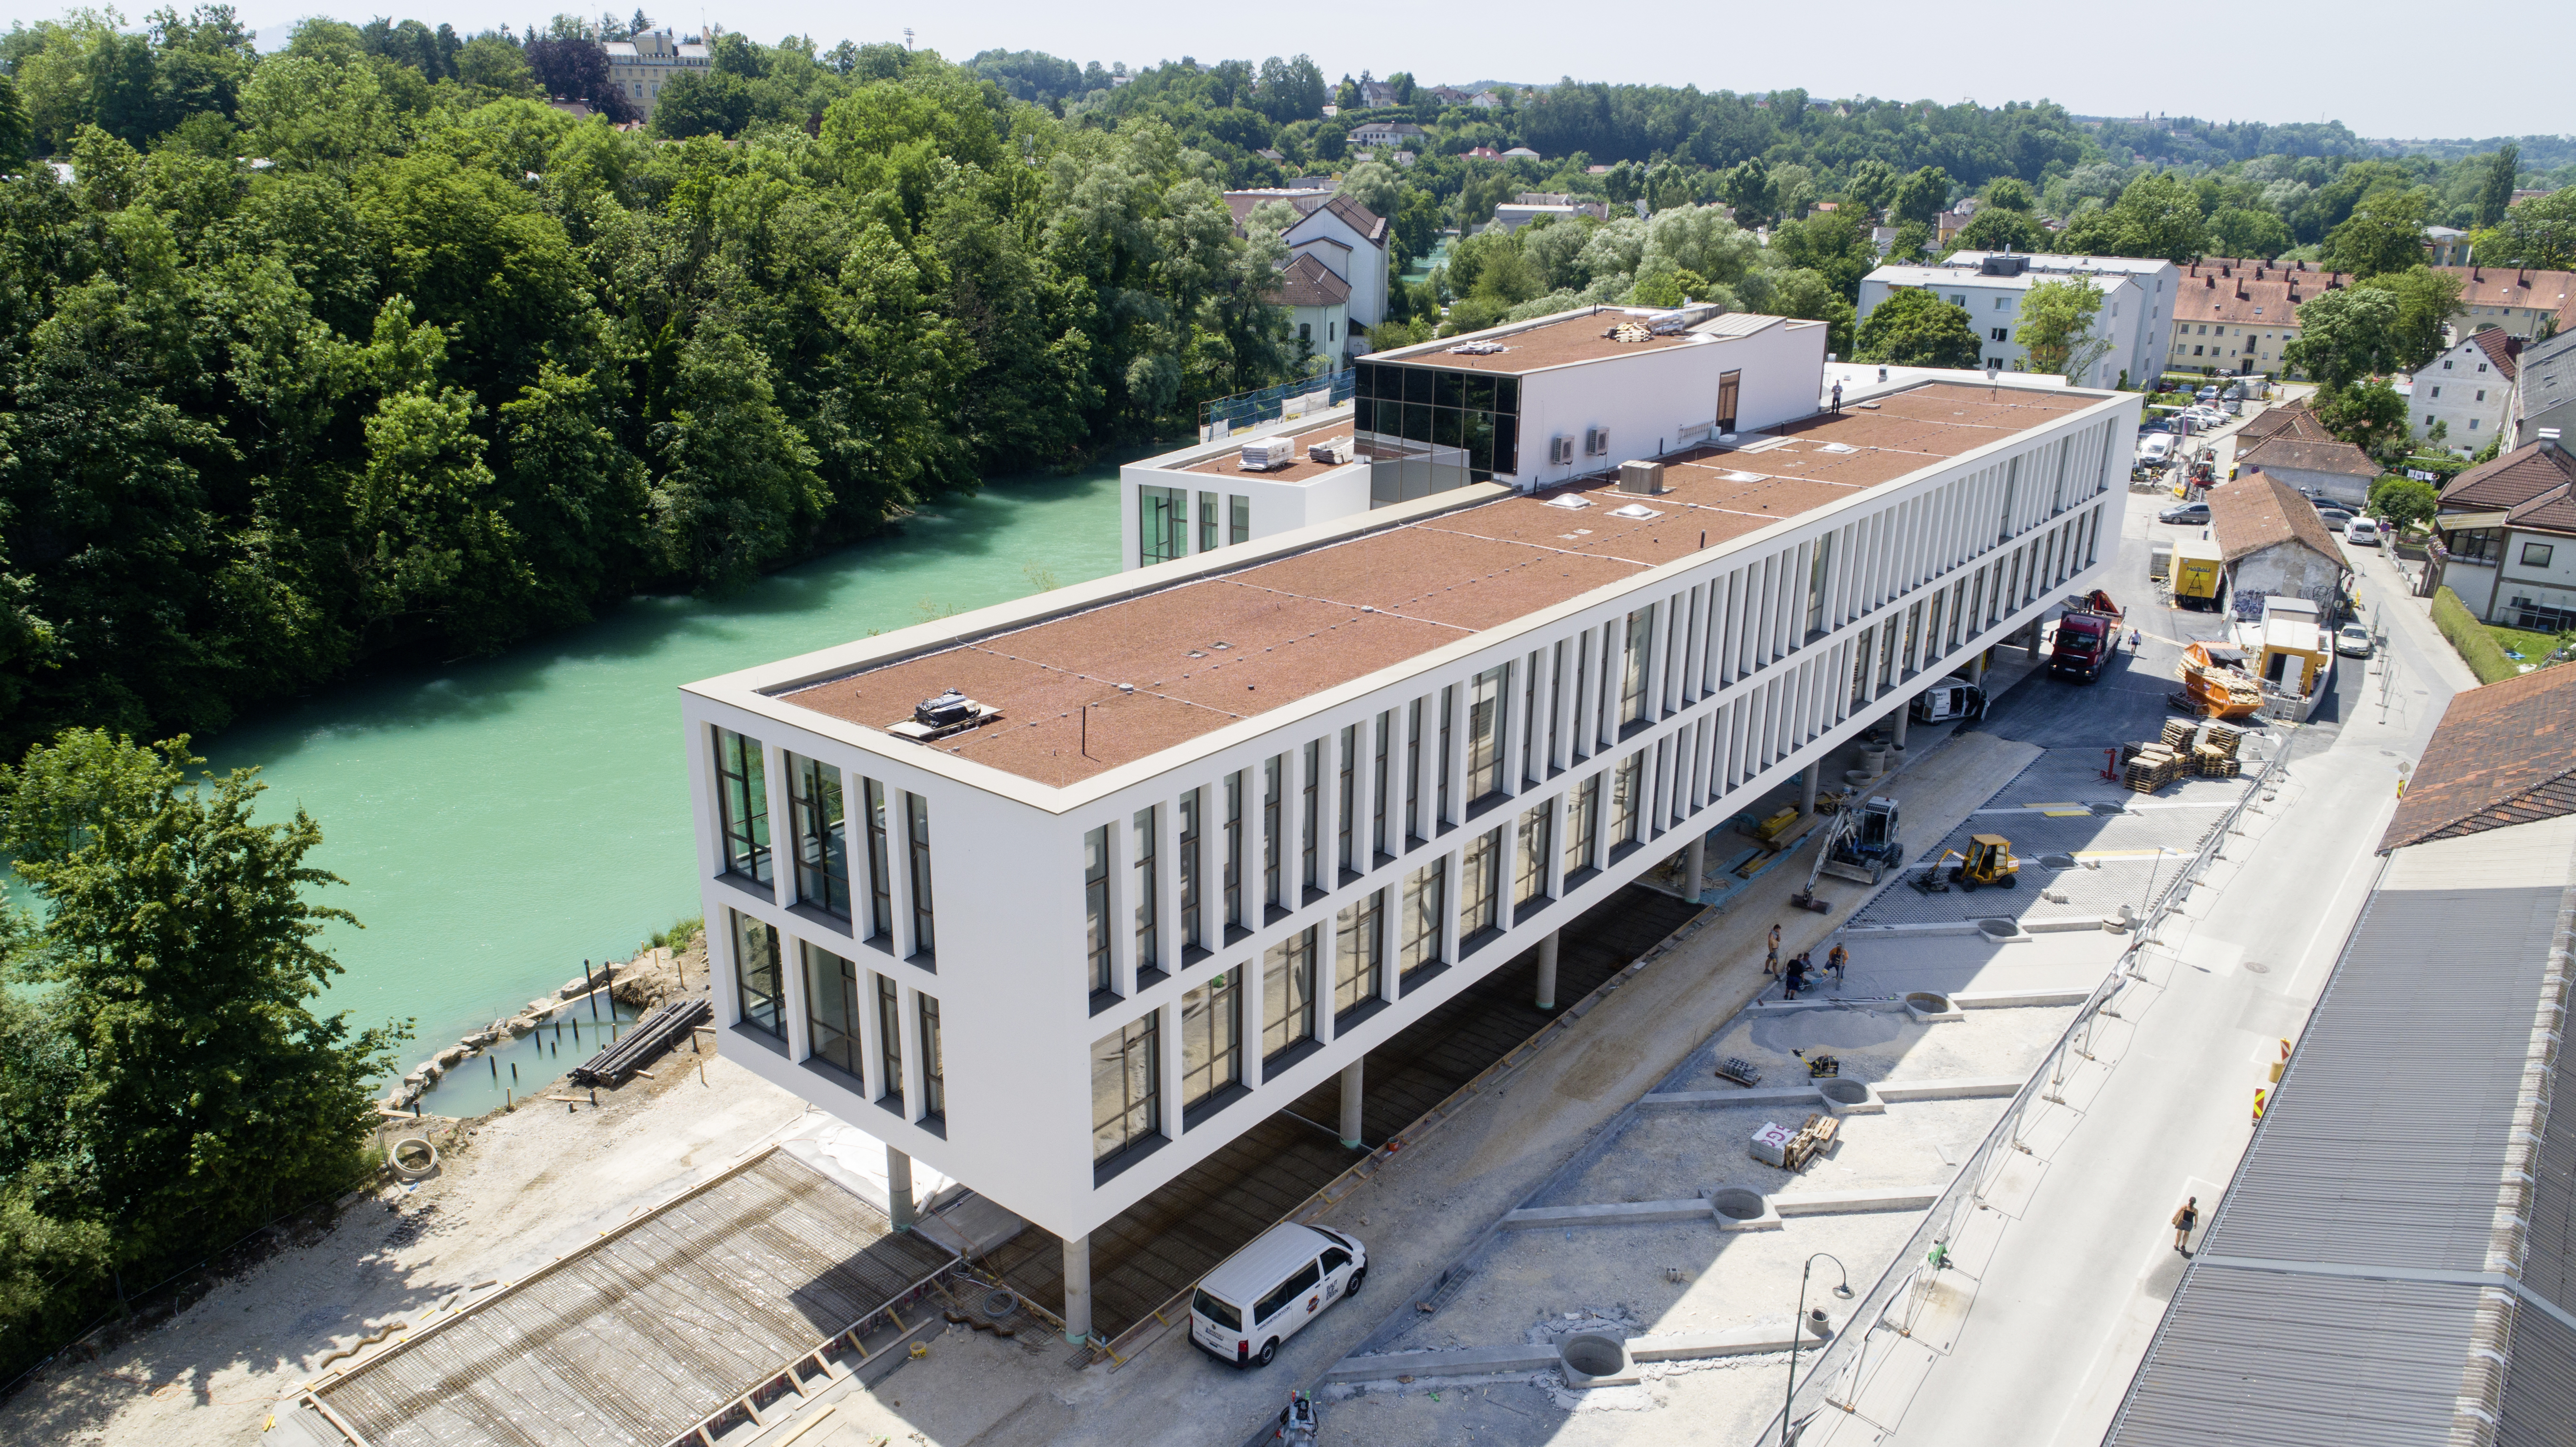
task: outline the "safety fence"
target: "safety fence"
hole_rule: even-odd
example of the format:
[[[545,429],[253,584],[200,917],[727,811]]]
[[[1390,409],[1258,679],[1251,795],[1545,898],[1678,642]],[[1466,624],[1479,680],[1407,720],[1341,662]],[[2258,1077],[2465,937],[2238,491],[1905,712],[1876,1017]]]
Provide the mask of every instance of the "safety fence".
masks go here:
[[[1345,366],[1286,383],[1203,402],[1199,409],[1199,437],[1202,442],[1215,441],[1267,422],[1290,420],[1327,410],[1352,399],[1356,368]]]
[[[2093,1056],[2094,1029],[2101,1018],[2117,1019],[2129,987],[2146,979],[2139,969],[2143,950],[2156,943],[2156,932],[2223,853],[2248,808],[2278,786],[2289,753],[2285,739],[2240,798],[2210,831],[2133,928],[2131,941],[2105,979],[2095,987],[2052,1048],[2046,1063],[2031,1077],[1925,1215],[1911,1238],[1849,1318],[1849,1324],[1818,1350],[1788,1399],[1786,1433],[1781,1415],[1772,1416],[1757,1442],[1792,1443],[1822,1411],[1856,1413],[1875,1341],[1884,1333],[1907,1338],[1947,1262],[1949,1246],[2015,1157],[2031,1153],[2023,1134],[2036,1106],[2061,1105],[2067,1077]]]

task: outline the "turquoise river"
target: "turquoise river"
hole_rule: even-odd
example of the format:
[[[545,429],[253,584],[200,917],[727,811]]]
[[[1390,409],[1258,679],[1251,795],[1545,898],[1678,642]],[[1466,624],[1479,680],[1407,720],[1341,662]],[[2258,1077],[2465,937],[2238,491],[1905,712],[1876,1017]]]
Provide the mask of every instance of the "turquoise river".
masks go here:
[[[364,929],[331,928],[326,943],[345,969],[320,1005],[362,1024],[410,1016],[419,1030],[405,1065],[581,973],[582,961],[626,957],[645,935],[698,912],[677,689],[689,681],[1113,572],[1118,534],[1114,467],[1069,478],[997,482],[973,498],[934,502],[892,536],[821,557],[725,599],[639,598],[606,611],[599,621],[487,660],[361,679],[199,742],[212,767],[260,766],[266,818],[304,806],[326,834],[313,862],[348,881],[316,897],[354,912]]]

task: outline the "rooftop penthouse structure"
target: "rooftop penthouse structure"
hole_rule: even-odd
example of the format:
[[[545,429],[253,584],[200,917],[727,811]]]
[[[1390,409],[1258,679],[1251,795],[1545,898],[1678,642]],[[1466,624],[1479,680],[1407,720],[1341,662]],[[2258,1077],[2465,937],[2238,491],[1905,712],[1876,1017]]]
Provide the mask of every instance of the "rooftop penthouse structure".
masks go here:
[[[1595,393],[1627,447],[1653,440],[1650,406],[1667,406],[1661,470],[1630,468],[1628,487],[1548,459],[1548,441],[1592,424],[1549,391],[1599,349],[1568,333],[1561,362],[1525,329],[1498,333],[1503,352],[1410,351],[1382,362],[1364,430],[1397,454],[1305,473],[1410,483],[1416,461],[1470,475],[1407,497],[1354,496],[1349,510],[1040,595],[688,685],[682,699],[718,1019],[734,1059],[887,1142],[899,1193],[913,1155],[1064,1240],[1067,1334],[1090,1332],[1088,1235],[1308,1090],[1339,1074],[1350,1138],[1366,1052],[1533,946],[1546,1001],[1559,927],[1676,854],[1803,769],[1811,808],[1818,761],[2094,580],[2115,554],[2135,394],[1917,380],[1816,413],[1820,361],[1784,347],[1776,377],[1731,343],[1798,334],[1776,323],[1733,337],[1696,333],[1617,343],[1624,359],[1669,358],[1688,400]],[[1467,412],[1488,401],[1491,430],[1413,438],[1409,407]],[[1429,403],[1386,394],[1417,366],[1432,373]]]

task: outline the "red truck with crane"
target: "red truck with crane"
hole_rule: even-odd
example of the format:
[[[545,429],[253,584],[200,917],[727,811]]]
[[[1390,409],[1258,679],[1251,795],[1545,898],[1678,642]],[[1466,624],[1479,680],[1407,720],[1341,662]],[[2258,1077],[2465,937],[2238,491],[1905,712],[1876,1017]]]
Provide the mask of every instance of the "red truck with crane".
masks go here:
[[[2088,595],[2070,598],[2055,630],[2049,665],[2051,673],[2074,676],[2088,684],[2097,679],[2118,645],[2124,615],[2107,593],[2096,589]]]

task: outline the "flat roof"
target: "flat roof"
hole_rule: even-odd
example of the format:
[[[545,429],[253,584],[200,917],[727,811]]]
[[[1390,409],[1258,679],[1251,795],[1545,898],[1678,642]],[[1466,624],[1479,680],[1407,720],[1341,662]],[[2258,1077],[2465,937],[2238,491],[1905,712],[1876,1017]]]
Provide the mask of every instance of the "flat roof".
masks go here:
[[[1670,349],[1700,340],[1684,328],[1630,342],[1617,341],[1609,334],[1622,325],[1652,326],[1659,313],[1607,308],[1521,329],[1484,331],[1458,341],[1491,342],[1503,350],[1482,355],[1460,353],[1451,349],[1458,343],[1445,341],[1362,358],[1371,363],[1399,363],[1515,376],[1555,366]]]
[[[2100,394],[1932,382],[1881,397],[1875,408],[1812,416],[1734,450],[1702,447],[1665,457],[1667,493],[1648,498],[1625,496],[1604,476],[1534,495],[1515,495],[1404,522],[858,670],[780,693],[783,702],[875,730],[908,720],[915,704],[953,687],[1003,713],[999,720],[930,746],[1045,786],[1062,788],[1702,551],[1809,513],[2096,404]],[[1632,501],[1653,510],[1646,519],[1610,516]],[[1568,494],[1593,500],[1581,510],[1553,505]]]
[[[1353,416],[1345,407],[1331,424],[1288,434],[1269,434],[1292,436],[1294,461],[1290,466],[1270,471],[1246,474],[1240,466],[1240,445],[1231,446],[1217,456],[1186,466],[1183,471],[1207,475],[1252,476],[1273,482],[1303,481],[1354,464],[1315,462],[1308,457],[1307,449],[1311,444],[1354,436]]]

